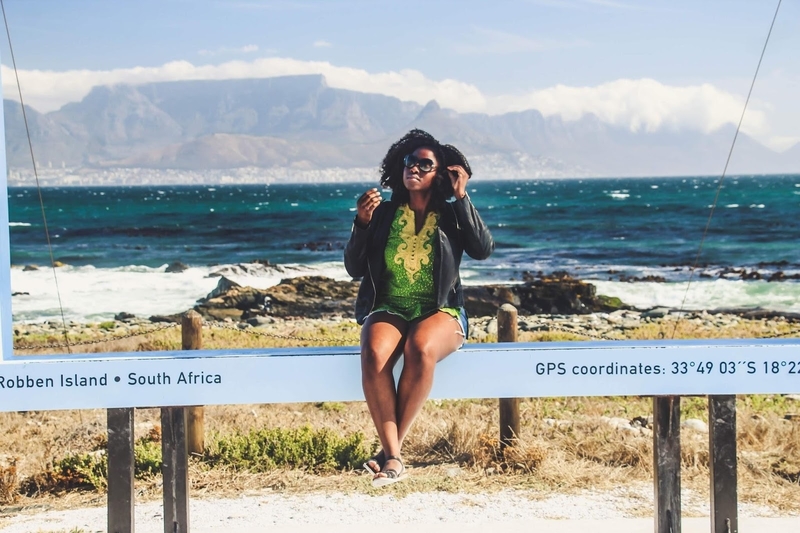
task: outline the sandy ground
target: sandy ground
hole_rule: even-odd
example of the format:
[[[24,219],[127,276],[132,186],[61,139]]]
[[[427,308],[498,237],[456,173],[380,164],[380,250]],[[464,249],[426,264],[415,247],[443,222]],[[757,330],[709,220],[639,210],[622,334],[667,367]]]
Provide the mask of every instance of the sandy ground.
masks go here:
[[[190,531],[198,533],[225,531],[249,532],[349,533],[374,532],[377,523],[381,532],[448,533],[464,533],[503,530],[509,533],[524,531],[622,533],[652,532],[654,527],[652,515],[652,487],[643,485],[603,493],[587,491],[579,494],[541,496],[531,492],[507,491],[490,494],[415,493],[399,498],[391,494],[372,496],[357,493],[289,495],[270,493],[244,495],[235,499],[195,499],[190,502]],[[86,533],[106,531],[107,518],[105,506],[0,516],[0,533],[10,533],[82,531]],[[800,516],[780,516],[775,510],[741,503],[739,531],[800,531]],[[683,496],[682,532],[709,532],[708,501],[686,490]],[[164,532],[162,502],[148,502],[137,505],[135,529],[138,533]]]

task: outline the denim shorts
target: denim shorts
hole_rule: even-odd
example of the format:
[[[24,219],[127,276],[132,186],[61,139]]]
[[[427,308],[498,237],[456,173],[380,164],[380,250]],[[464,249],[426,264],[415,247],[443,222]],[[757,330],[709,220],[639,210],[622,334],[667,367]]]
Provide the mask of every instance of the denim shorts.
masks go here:
[[[464,339],[461,346],[465,344],[467,339],[469,335],[469,328],[468,319],[466,311],[464,307],[459,307],[459,314],[458,318],[453,317],[453,320],[458,322],[461,331],[457,331],[455,334],[462,335]],[[383,312],[399,316],[391,311],[384,309],[380,309],[371,312],[369,316],[375,313]]]
[[[461,306],[459,316],[457,320],[459,322],[464,337],[464,341],[462,343],[462,347],[465,343],[469,335],[469,327],[467,315],[464,307]]]

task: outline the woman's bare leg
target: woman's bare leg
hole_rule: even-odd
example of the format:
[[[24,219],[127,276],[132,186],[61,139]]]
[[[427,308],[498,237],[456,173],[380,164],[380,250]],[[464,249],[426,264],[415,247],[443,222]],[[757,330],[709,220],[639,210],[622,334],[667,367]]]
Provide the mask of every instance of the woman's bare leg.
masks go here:
[[[461,346],[464,339],[459,323],[448,313],[439,312],[409,325],[403,350],[404,354],[403,369],[397,386],[396,407],[398,445],[402,443],[414,420],[421,410],[432,388],[435,365]],[[387,461],[385,467],[399,469],[400,465],[393,461]],[[387,456],[397,454],[387,452]]]
[[[408,324],[401,318],[381,311],[368,317],[362,328],[361,337],[361,351],[362,385],[368,407],[386,457],[400,454],[400,442],[398,436],[397,411],[397,392],[392,371],[402,351]]]

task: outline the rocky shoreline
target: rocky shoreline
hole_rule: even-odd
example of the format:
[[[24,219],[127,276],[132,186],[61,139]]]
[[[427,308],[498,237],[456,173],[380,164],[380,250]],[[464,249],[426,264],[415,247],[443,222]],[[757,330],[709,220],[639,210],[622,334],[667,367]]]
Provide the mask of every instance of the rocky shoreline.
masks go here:
[[[673,325],[679,320],[689,323],[702,330],[723,330],[750,323],[764,332],[763,336],[779,334],[781,326],[796,324],[798,320],[778,315],[772,317],[750,318],[731,313],[687,312],[680,313],[663,307],[649,311],[623,310],[577,315],[519,315],[518,322],[518,332],[555,332],[568,333],[589,339],[620,340],[628,338],[627,332],[649,324]],[[356,323],[353,318],[333,316],[325,318],[264,318],[253,322],[235,322],[230,318],[211,322],[244,330],[250,329],[278,335],[288,335],[291,331],[320,329],[345,322]],[[151,331],[163,325],[149,320],[134,317],[128,319],[94,323],[67,322],[67,330],[70,338],[113,339]],[[32,336],[52,337],[56,342],[63,340],[64,325],[59,322],[52,321],[41,323],[18,323],[13,325],[15,341]],[[471,340],[480,341],[497,334],[497,316],[480,316],[469,318]]]
[[[787,324],[800,323],[800,315],[758,309],[683,311],[665,308],[635,309],[614,298],[597,295],[594,285],[558,273],[548,276],[536,275],[517,285],[488,285],[465,288],[465,305],[470,316],[470,339],[480,341],[497,334],[497,310],[503,303],[512,303],[519,311],[518,332],[560,332],[595,339],[626,339],[628,331],[650,324],[675,324],[679,319],[701,330],[723,330],[748,323],[763,336],[781,334]],[[263,290],[241,286],[223,276],[214,290],[193,307],[207,322],[244,330],[252,328],[268,333],[283,335],[290,331],[316,329],[344,322],[354,322],[353,311],[358,285],[357,281],[337,281],[322,277],[301,277],[285,279],[275,286]],[[133,335],[180,322],[182,313],[166,316],[138,317],[126,312],[119,312],[113,321],[91,324],[71,322],[66,326],[70,338],[111,339]],[[39,336],[63,339],[64,325],[60,322],[51,321],[43,323],[14,323],[15,341]]]

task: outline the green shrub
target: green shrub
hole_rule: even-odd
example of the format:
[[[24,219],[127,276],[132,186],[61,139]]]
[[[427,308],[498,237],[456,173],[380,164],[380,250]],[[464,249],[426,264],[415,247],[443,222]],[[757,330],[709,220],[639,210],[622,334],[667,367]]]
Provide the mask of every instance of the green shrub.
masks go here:
[[[205,459],[210,465],[223,464],[237,469],[261,472],[279,467],[300,468],[315,471],[326,471],[338,469],[354,469],[363,463],[371,454],[371,447],[366,444],[364,436],[360,431],[344,437],[328,429],[315,430],[308,426],[296,429],[285,429],[279,428],[252,430],[246,434],[239,433],[231,435],[217,436],[206,451]]]
[[[237,469],[261,472],[280,467],[299,468],[317,472],[357,468],[371,455],[374,447],[366,444],[364,435],[360,432],[344,436],[327,429],[315,430],[307,426],[299,429],[265,429],[216,437],[206,451],[203,459],[209,466],[227,465]],[[93,452],[69,455],[57,461],[46,471],[26,479],[21,486],[23,494],[32,495],[45,492],[56,493],[75,489],[94,490],[104,490],[108,483],[108,459],[104,449]],[[135,474],[136,479],[148,478],[160,474],[162,469],[161,444],[156,435],[148,435],[136,441],[134,446]]]
[[[74,489],[101,490],[107,488],[108,478],[108,460],[107,455],[103,449],[100,453],[96,452],[69,455],[55,462],[49,471],[32,477],[25,484],[25,493],[40,492],[57,492]],[[134,443],[134,472],[137,479],[147,478],[161,473],[162,463],[161,444],[145,437]]]
[[[146,439],[142,439],[134,445],[135,476],[138,478],[145,478],[161,474],[163,461],[162,456],[161,443]]]
[[[323,411],[327,412],[338,413],[343,411],[346,407],[344,403],[338,402],[322,402],[314,405]]]
[[[86,489],[100,490],[107,487],[108,473],[107,454],[85,453],[83,454],[69,455],[53,464],[53,478],[56,482],[55,490]]]

